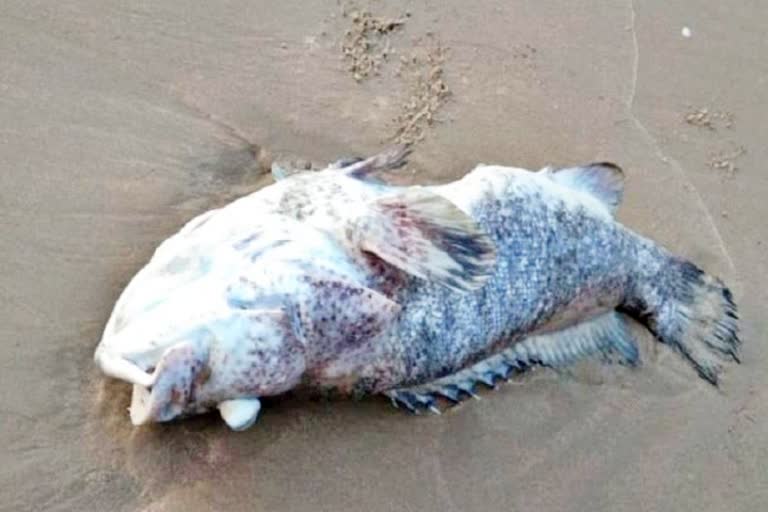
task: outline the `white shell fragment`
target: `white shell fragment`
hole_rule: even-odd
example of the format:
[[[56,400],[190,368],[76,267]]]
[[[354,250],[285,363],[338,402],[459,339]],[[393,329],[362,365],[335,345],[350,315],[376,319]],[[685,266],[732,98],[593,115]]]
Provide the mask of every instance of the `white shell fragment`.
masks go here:
[[[261,408],[259,399],[236,399],[225,401],[219,404],[218,408],[223,419],[232,430],[239,431],[246,430],[255,423]]]

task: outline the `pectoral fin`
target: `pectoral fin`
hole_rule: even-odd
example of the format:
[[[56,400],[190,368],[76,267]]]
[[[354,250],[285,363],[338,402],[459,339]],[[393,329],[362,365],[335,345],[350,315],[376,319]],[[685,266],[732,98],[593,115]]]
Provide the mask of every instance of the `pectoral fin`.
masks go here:
[[[350,241],[360,249],[375,254],[388,263],[414,276],[439,283],[451,289],[464,291],[477,289],[483,286],[494,270],[496,258],[494,245],[489,236],[482,232],[474,220],[445,198],[425,189],[413,187],[395,195],[372,202],[364,214],[350,221],[347,232]]]

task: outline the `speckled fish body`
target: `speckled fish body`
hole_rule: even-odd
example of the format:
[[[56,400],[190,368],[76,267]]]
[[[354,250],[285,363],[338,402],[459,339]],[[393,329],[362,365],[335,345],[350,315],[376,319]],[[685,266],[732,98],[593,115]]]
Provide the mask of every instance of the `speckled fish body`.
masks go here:
[[[612,214],[622,198],[623,176],[616,166],[605,164],[535,172],[507,167],[481,165],[456,182],[432,187],[392,187],[371,178],[370,171],[397,165],[405,155],[391,152],[369,159],[291,176],[223,208],[199,216],[163,244],[119,299],[95,357],[105,373],[135,384],[131,415],[134,424],[167,420],[216,408],[232,428],[241,429],[253,423],[259,411],[259,398],[302,387],[345,394],[384,393],[408,409],[434,408],[438,395],[455,401],[473,392],[475,382],[491,383],[532,365],[564,366],[592,354],[614,353],[630,365],[637,361],[637,349],[618,311],[642,320],[661,341],[677,349],[705,379],[715,384],[723,362],[736,358],[738,344],[735,306],[727,289],[715,278],[617,223]]]

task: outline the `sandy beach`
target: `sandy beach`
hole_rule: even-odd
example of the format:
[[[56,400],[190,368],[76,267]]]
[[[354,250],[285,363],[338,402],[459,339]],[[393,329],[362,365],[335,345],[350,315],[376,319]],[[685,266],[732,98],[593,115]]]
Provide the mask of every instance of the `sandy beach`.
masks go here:
[[[326,1],[132,2],[77,0],[54,2],[6,0],[0,6],[0,400],[0,511],[532,511],[756,511],[768,508],[768,176],[765,132],[768,115],[768,4],[764,2],[560,1],[368,1],[355,4]],[[93,352],[118,294],[160,243],[193,216],[273,182],[266,170],[275,158],[321,164],[348,155],[367,155],[398,139],[415,144],[410,165],[396,178],[404,183],[436,183],[458,178],[480,162],[532,168],[607,160],[621,164],[628,178],[619,220],[723,278],[734,291],[742,315],[743,365],[729,367],[720,390],[707,385],[675,354],[639,328],[643,363],[639,369],[584,364],[568,372],[536,371],[440,415],[408,416],[378,397],[358,402],[321,402],[289,398],[267,401],[257,425],[244,433],[231,432],[216,414],[167,425],[133,428],[128,417],[129,385],[104,379],[93,363]]]

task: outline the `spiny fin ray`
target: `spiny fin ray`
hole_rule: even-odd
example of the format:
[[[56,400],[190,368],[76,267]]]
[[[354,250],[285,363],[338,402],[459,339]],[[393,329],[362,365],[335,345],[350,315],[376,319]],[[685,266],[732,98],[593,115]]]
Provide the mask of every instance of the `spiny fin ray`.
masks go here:
[[[613,355],[618,356],[619,363],[634,366],[639,362],[639,353],[636,343],[624,319],[617,312],[612,312],[558,331],[529,337],[501,352],[458,372],[426,384],[407,388],[390,390],[384,393],[397,405],[411,412],[416,412],[434,407],[438,396],[456,404],[467,397],[477,397],[475,390],[479,383],[494,389],[497,380],[506,380],[537,365],[558,368],[566,367],[590,356],[598,354],[606,361]]]

